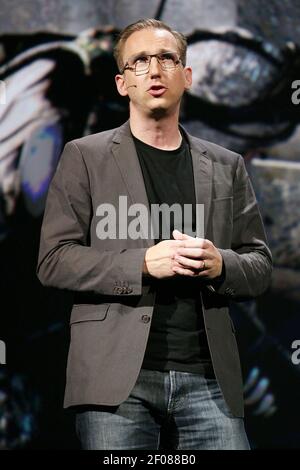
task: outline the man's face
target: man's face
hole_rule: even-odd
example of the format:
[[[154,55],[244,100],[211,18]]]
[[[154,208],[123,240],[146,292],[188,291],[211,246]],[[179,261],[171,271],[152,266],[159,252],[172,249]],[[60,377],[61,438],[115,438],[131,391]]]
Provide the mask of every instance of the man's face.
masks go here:
[[[165,115],[178,110],[181,98],[184,90],[189,88],[192,82],[192,73],[190,67],[182,67],[181,61],[174,70],[164,70],[158,62],[156,58],[152,57],[148,73],[140,75],[135,75],[135,71],[125,70],[123,75],[118,74],[116,77],[116,82],[119,93],[123,96],[129,96],[131,112],[134,108],[141,113],[148,116],[159,115]],[[127,39],[123,49],[123,64],[125,65],[129,58],[135,57],[141,53],[146,54],[155,54],[163,52],[175,52],[179,55],[178,47],[175,37],[168,31],[161,29],[145,29],[134,33]]]

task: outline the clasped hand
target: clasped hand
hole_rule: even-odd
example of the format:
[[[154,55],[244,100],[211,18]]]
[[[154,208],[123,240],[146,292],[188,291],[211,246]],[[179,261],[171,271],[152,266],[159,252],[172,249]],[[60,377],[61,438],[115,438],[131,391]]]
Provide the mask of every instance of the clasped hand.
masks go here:
[[[213,279],[221,274],[222,270],[222,257],[219,251],[210,240],[199,238],[194,238],[175,229],[173,233],[174,240],[164,240],[153,246],[148,249],[145,256],[144,269],[144,274],[148,274],[157,278],[164,278],[179,275],[204,278],[209,279]]]

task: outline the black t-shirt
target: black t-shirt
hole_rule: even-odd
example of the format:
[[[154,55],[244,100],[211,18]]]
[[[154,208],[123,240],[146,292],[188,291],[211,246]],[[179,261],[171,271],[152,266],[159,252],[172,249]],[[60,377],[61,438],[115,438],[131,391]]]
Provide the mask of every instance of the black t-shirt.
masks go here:
[[[152,285],[156,292],[156,298],[150,332],[142,367],[147,369],[160,370],[176,370],[185,372],[213,374],[211,361],[204,324],[200,297],[199,280],[193,278],[179,277],[164,279],[152,279]],[[185,220],[184,232],[189,233],[191,228],[195,232],[195,207],[196,203],[193,173],[192,160],[188,144],[183,137],[180,147],[174,150],[161,150],[144,143],[133,136],[143,175],[150,207],[154,204],[161,204],[165,203],[171,206],[175,203],[180,204],[183,212],[184,204],[190,204],[193,209],[187,225]],[[172,232],[174,228],[174,219],[170,220],[170,234],[162,231],[163,219],[159,219],[159,234],[155,239],[156,243],[163,239],[173,239]]]

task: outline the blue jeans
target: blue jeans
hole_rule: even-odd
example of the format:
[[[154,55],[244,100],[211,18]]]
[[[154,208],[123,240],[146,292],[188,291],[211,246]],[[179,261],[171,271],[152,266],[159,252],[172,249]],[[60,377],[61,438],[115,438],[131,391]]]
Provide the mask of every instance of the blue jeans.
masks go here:
[[[129,397],[118,406],[95,406],[84,409],[76,413],[76,430],[83,449],[104,450],[152,450],[235,449],[246,450],[250,447],[245,433],[243,419],[234,417],[225,402],[223,396],[216,380],[212,378],[205,378],[203,375],[176,371],[160,371],[141,369],[138,379]]]

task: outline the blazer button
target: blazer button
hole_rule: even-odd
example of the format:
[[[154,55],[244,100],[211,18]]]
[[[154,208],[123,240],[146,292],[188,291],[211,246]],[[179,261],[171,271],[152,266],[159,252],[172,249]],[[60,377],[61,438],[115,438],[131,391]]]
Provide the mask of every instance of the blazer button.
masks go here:
[[[150,316],[148,315],[144,315],[141,317],[142,321],[142,322],[147,323],[151,322],[150,321]]]

